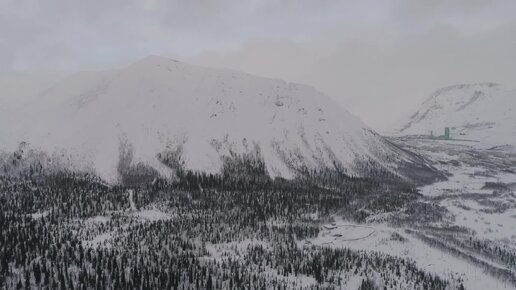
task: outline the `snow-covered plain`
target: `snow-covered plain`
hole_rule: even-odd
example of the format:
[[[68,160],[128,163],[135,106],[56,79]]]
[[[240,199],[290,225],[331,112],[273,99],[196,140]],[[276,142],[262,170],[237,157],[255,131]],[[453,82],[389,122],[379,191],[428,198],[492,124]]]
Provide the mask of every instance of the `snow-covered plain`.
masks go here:
[[[474,143],[460,145],[461,150],[457,150],[457,145],[450,141],[424,140],[412,140],[413,150],[419,150],[419,152],[436,161],[435,166],[451,174],[448,181],[440,182],[423,187],[421,191],[425,196],[433,197],[454,214],[455,218],[454,224],[474,230],[479,237],[490,239],[510,241],[512,245],[516,247],[516,198],[513,187],[516,182],[516,152],[509,146],[506,151],[498,149],[484,149],[478,148],[478,144]],[[509,187],[505,192],[487,187],[488,183],[495,184],[502,184]]]
[[[459,258],[453,256],[438,249],[433,248],[416,238],[404,232],[403,228],[397,228],[384,224],[375,224],[370,227],[375,230],[369,235],[365,235],[361,238],[352,240],[342,239],[339,235],[347,236],[349,230],[355,230],[348,221],[337,220],[335,224],[335,229],[323,230],[318,238],[313,239],[303,242],[313,245],[348,248],[358,250],[382,252],[389,255],[402,257],[415,261],[418,266],[427,271],[456,282],[460,279],[463,283],[466,289],[516,289],[516,286],[498,280],[483,272],[483,270]],[[392,237],[394,232],[404,239],[401,241]],[[363,225],[354,225],[359,227]]]
[[[334,223],[325,225],[317,238],[305,241],[306,244],[311,244],[381,252],[391,255],[412,259],[422,268],[432,273],[455,280],[460,279],[467,289],[516,289],[515,285],[486,271],[485,266],[500,269],[506,269],[514,274],[516,270],[500,262],[493,257],[458,247],[458,252],[437,246],[424,241],[421,237],[427,237],[448,243],[444,237],[440,237],[440,233],[456,236],[467,241],[471,238],[516,252],[516,197],[514,193],[516,178],[516,152],[510,147],[503,149],[484,149],[478,143],[410,138],[404,138],[395,141],[433,161],[436,167],[449,174],[449,180],[423,186],[420,190],[427,202],[439,205],[448,213],[443,221],[431,225],[407,226],[395,226],[385,223],[374,223],[367,225],[354,225],[337,217]],[[489,183],[509,186],[503,190],[486,187]],[[484,268],[470,261],[469,255],[484,263]],[[357,235],[357,227],[363,230]],[[456,246],[448,244],[452,248]]]
[[[426,100],[418,111],[399,125],[398,137],[391,139],[397,144],[426,158],[440,171],[446,173],[448,179],[420,187],[424,202],[434,205],[442,211],[443,219],[438,222],[395,225],[384,222],[374,222],[389,220],[382,216],[368,218],[369,223],[365,226],[341,220],[337,217],[334,223],[325,225],[317,238],[304,241],[308,245],[319,245],[380,252],[414,260],[419,267],[453,281],[462,281],[466,289],[516,289],[516,285],[499,275],[501,270],[514,277],[516,269],[493,255],[488,249],[503,249],[504,255],[516,253],[516,136],[516,91],[497,84],[484,83],[450,86],[437,91]],[[451,127],[451,141],[436,137],[444,134],[445,127]],[[357,228],[364,230],[359,236],[356,232]],[[347,239],[350,235],[357,239]],[[477,250],[470,245],[477,245]]]

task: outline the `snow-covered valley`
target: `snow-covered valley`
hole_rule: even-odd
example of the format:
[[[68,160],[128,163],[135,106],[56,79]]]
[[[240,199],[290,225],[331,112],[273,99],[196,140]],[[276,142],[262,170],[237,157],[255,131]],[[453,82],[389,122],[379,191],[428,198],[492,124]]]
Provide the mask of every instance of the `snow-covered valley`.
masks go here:
[[[384,187],[352,186],[354,191],[362,187],[363,191],[348,201],[349,192],[300,187],[292,192],[282,185],[277,189],[247,189],[241,191],[203,185],[201,189],[195,184],[191,189],[158,186],[123,190],[102,189],[106,201],[96,205],[89,202],[81,209],[54,203],[50,210],[32,212],[32,217],[42,225],[61,215],[73,215],[76,210],[84,217],[62,221],[58,232],[67,232],[86,249],[111,253],[127,247],[136,247],[160,260],[159,265],[176,255],[175,248],[198,257],[196,274],[189,283],[187,277],[169,281],[194,288],[195,283],[219,283],[221,288],[226,288],[242,279],[252,288],[275,285],[296,289],[310,289],[316,287],[355,289],[371,284],[382,289],[510,289],[516,289],[516,198],[514,194],[516,173],[516,152],[510,147],[482,148],[473,142],[422,139],[416,137],[390,138],[402,148],[415,151],[448,176],[448,180],[420,186],[420,196],[405,193],[403,200],[398,199],[399,192],[388,193]],[[241,278],[225,278],[224,264],[243,270]],[[135,260],[125,269],[131,273],[140,267]],[[211,276],[204,276],[200,269],[210,269]],[[326,270],[316,268],[317,262],[328,266]],[[339,190],[351,186],[347,181]],[[370,194],[381,189],[382,195]],[[72,187],[81,188],[79,182]],[[17,281],[10,278],[8,284]]]
[[[513,91],[494,84],[461,85],[439,90],[395,137],[383,137],[312,87],[248,75],[240,72],[194,66],[161,57],[149,57],[121,69],[81,73],[24,91],[20,96],[21,103],[3,101],[0,131],[0,282],[10,288],[29,286],[46,288],[149,289],[408,289],[516,289],[516,152],[510,111]],[[450,126],[449,137],[424,133]],[[505,114],[492,113],[501,102],[507,103]],[[472,126],[467,120],[474,118],[481,126]]]
[[[436,167],[449,175],[448,180],[434,183],[419,188],[426,203],[437,205],[444,219],[434,222],[425,224],[409,222],[395,225],[391,223],[369,223],[365,228],[363,224],[352,224],[336,216],[334,222],[324,225],[318,237],[301,242],[302,245],[317,245],[368,251],[376,251],[395,256],[411,259],[420,267],[439,276],[462,282],[466,289],[516,289],[515,279],[516,275],[516,151],[511,147],[484,149],[475,142],[435,140],[423,139],[415,137],[395,138],[396,142],[423,155],[433,161]]]

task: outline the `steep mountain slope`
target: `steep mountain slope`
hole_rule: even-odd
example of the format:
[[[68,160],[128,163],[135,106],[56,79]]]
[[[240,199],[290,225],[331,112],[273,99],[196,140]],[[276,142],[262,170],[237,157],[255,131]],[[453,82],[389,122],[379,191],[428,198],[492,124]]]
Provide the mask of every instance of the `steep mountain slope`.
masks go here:
[[[14,151],[22,140],[46,152],[57,152],[77,167],[91,169],[105,179],[116,180],[122,168],[139,165],[149,167],[165,176],[172,175],[175,167],[215,173],[220,171],[224,160],[244,155],[249,158],[263,161],[270,176],[289,178],[304,170],[328,168],[343,170],[350,175],[365,175],[364,163],[394,172],[400,172],[409,167],[427,168],[424,161],[390,144],[371,130],[357,118],[337,106],[324,95],[309,87],[277,80],[256,77],[236,71],[203,68],[164,58],[151,56],[123,69],[76,74],[40,93],[21,110],[13,112],[9,126],[0,126],[0,143],[3,148]]]
[[[470,84],[456,85],[440,89],[430,96],[422,105],[420,109],[401,125],[400,132],[404,134],[428,134],[432,131],[436,135],[442,135],[445,127],[450,127],[452,138],[469,139],[479,141],[487,145],[495,146],[509,144],[516,145],[516,90],[508,88],[502,85],[491,83],[480,83],[478,84]]]
[[[22,106],[36,94],[42,90],[47,88],[59,80],[64,77],[64,73],[30,73],[8,72],[0,72],[0,124],[5,124],[9,121],[5,119],[13,112],[21,110]]]

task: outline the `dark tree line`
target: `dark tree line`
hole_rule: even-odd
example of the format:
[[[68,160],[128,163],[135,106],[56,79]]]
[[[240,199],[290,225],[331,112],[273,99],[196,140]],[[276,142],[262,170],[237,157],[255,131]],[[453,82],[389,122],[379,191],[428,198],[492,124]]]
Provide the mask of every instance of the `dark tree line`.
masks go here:
[[[384,170],[373,162],[356,165],[372,174],[367,179],[348,176],[344,170],[302,170],[296,180],[272,179],[257,154],[233,155],[225,161],[221,174],[209,174],[184,170],[179,151],[164,153],[158,158],[176,169],[177,177],[174,181],[162,179],[146,166],[132,163],[131,148],[122,148],[119,168],[123,185],[111,186],[92,174],[47,170],[48,165],[25,160],[23,152],[10,158],[0,179],[0,284],[10,289],[38,288],[51,289],[287,289],[304,287],[310,289],[333,289],[346,285],[346,278],[356,276],[365,277],[360,289],[376,289],[380,285],[388,288],[423,289],[450,289],[461,285],[426,273],[417,268],[413,262],[379,253],[300,245],[300,241],[318,236],[320,221],[336,213],[361,222],[371,214],[398,210],[418,198],[418,194],[410,184],[400,181],[396,174]],[[148,220],[139,216],[147,211],[157,211],[166,216]],[[309,277],[315,283],[305,285],[299,284],[298,277]],[[221,245],[225,250],[218,252],[213,249]],[[137,207],[136,213],[131,208],[132,201]]]

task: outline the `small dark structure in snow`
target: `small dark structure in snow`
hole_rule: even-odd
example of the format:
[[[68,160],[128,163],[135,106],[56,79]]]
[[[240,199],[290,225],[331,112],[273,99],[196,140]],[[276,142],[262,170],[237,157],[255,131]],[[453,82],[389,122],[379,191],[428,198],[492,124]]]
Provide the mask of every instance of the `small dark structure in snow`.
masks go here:
[[[434,136],[433,131],[430,131],[430,138],[433,139],[448,140],[452,139],[450,137],[450,129],[449,127],[445,127],[444,131],[444,135],[436,136]]]
[[[449,127],[445,127],[445,132],[443,137],[445,140],[449,140],[450,138],[450,129]]]

